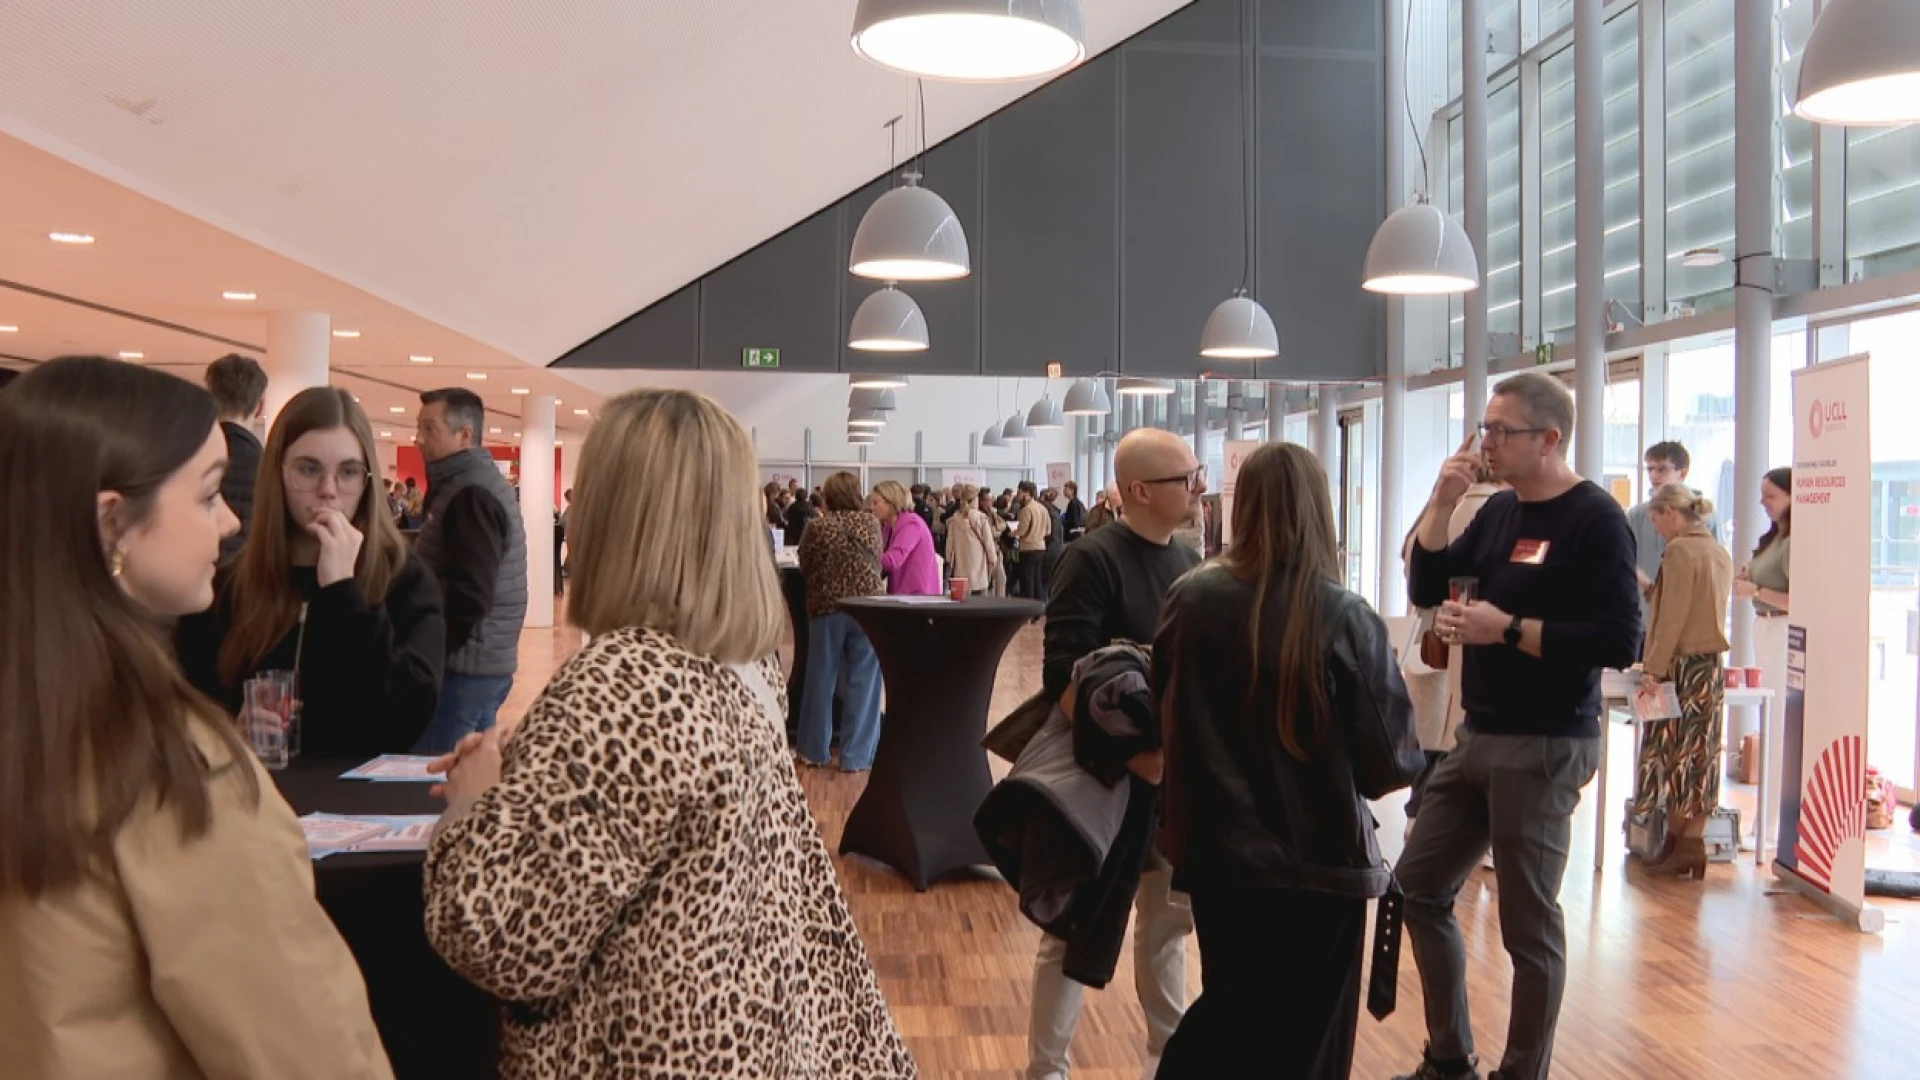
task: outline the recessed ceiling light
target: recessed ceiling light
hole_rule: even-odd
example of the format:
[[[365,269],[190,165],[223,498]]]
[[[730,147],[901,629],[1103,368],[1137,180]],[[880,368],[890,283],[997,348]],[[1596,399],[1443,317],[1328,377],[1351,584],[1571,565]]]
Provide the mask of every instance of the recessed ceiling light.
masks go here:
[[[130,361],[143,359],[145,355],[142,351],[120,351],[118,354],[119,358]]]
[[[497,435],[502,433],[502,429],[498,427],[489,427],[489,433]]]
[[[257,300],[257,294],[249,291],[229,290],[222,293],[222,298],[231,301],[238,301],[247,302]]]
[[[488,377],[487,373],[483,372],[467,372],[467,379],[478,381],[485,381]]]
[[[335,329],[331,332],[333,337],[343,339],[359,339],[362,335],[360,331],[352,329]]]
[[[383,430],[379,432],[379,437],[384,438],[392,438],[392,431]]]
[[[555,402],[556,405],[563,404],[563,399],[556,397]]]
[[[0,324],[0,333],[16,333],[19,329],[17,325],[4,324]]]
[[[577,408],[573,410],[574,415],[583,417],[590,415],[590,410],[583,408]]]
[[[404,414],[406,410],[405,406],[396,406],[398,405],[390,407],[389,411],[394,414]]]
[[[556,447],[560,447],[564,446],[564,442],[562,440],[556,439],[553,445]]]
[[[430,364],[434,363],[434,358],[430,355],[415,354],[409,356],[409,361],[418,364]]]
[[[95,238],[90,234],[71,232],[55,231],[49,233],[49,239],[58,243],[77,245],[88,245],[95,243]]]
[[[513,438],[521,438],[522,433],[516,430],[513,434]]]
[[[526,395],[530,394],[530,389],[525,387],[515,387],[510,389],[512,394],[519,395]]]

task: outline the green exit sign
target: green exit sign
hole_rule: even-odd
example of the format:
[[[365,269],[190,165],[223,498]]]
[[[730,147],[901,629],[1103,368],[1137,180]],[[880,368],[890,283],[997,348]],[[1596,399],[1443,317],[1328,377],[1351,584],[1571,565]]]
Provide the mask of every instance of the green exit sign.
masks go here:
[[[776,348],[745,348],[743,352],[743,367],[750,368],[777,369],[780,365],[779,355],[780,351]]]

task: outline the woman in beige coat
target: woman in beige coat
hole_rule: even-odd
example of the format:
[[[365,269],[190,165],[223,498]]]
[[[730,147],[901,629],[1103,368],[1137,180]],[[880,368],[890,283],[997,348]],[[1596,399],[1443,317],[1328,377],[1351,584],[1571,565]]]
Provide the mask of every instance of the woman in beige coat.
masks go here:
[[[995,568],[999,559],[997,539],[991,525],[977,507],[978,489],[973,485],[960,485],[955,512],[948,522],[948,567],[951,578],[968,580],[971,591],[986,595],[992,592]]]
[[[0,531],[0,840],[0,1074],[37,1080],[219,1080],[390,1078],[355,961],[314,899],[310,857],[295,817],[225,716],[179,674],[158,624],[209,606],[220,539],[239,528],[219,493],[227,452],[211,396],[184,380],[117,361],[69,357],[44,364],[0,393],[0,520],[20,524]]]

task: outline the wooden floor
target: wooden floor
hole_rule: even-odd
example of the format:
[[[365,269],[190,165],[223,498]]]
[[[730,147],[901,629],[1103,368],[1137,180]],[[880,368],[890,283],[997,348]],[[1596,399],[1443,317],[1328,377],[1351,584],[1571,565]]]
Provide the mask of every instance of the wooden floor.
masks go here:
[[[1570,977],[1559,1026],[1553,1076],[1558,1080],[1915,1078],[1920,1069],[1920,905],[1880,900],[1889,920],[1884,934],[1869,937],[1842,926],[1796,895],[1773,895],[1751,860],[1712,867],[1705,883],[1652,880],[1628,865],[1616,828],[1609,832],[1606,869],[1592,872],[1594,791],[1589,788],[1575,821],[1573,859],[1564,884]],[[943,881],[922,895],[891,871],[860,859],[836,859],[843,885],[896,1018],[928,1078],[1006,1079],[1024,1067],[1031,970],[1038,932],[1018,914],[1012,891],[994,880]],[[1511,970],[1500,946],[1492,874],[1483,873],[1462,893],[1458,911],[1468,942],[1476,1041],[1489,1069],[1497,1063],[1506,1022]],[[1109,990],[1090,993],[1073,1049],[1076,1079],[1133,1080],[1142,1072],[1145,1027],[1131,988],[1130,953]],[[1381,1080],[1413,1066],[1424,1038],[1418,981],[1409,949],[1400,972],[1400,1010],[1384,1024],[1362,1015],[1354,1077]],[[505,715],[520,716],[549,673],[580,641],[576,630],[528,631],[520,675]],[[865,780],[826,770],[804,770],[803,784],[831,849]],[[1009,647],[994,690],[994,716],[1001,715],[1038,686],[1040,633],[1029,627]],[[1920,869],[1920,847],[1902,825],[1869,835],[1869,865]],[[1608,803],[1614,823],[1631,787],[1630,732],[1617,730]],[[1403,796],[1395,795],[1376,808],[1389,859],[1401,848]],[[1751,811],[1751,789],[1730,786],[1723,801]],[[1192,948],[1191,991],[1201,987],[1197,948]]]

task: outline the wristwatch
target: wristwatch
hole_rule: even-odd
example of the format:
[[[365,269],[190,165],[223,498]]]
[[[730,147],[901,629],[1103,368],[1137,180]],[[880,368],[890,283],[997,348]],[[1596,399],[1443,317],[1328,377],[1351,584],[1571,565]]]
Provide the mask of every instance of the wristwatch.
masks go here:
[[[1503,633],[1503,641],[1510,647],[1519,647],[1522,640],[1522,616],[1515,615]]]

